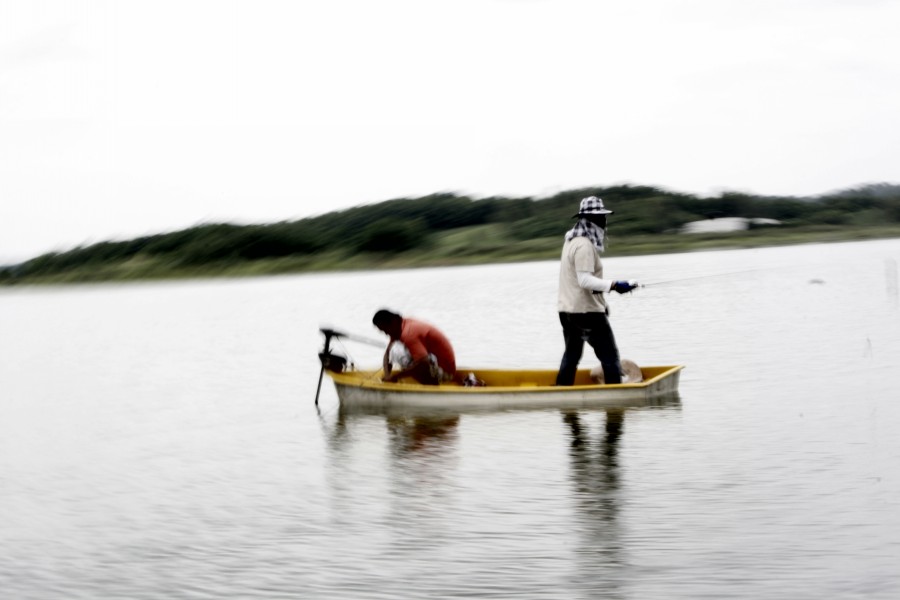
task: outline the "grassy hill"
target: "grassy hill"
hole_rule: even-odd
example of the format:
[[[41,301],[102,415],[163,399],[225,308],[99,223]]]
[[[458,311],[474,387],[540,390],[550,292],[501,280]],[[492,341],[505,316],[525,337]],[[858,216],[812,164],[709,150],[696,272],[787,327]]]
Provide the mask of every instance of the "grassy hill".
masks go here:
[[[517,198],[474,199],[452,194],[438,194],[415,199],[398,199],[295,221],[264,225],[202,224],[188,229],[117,242],[104,242],[59,253],[43,255],[17,265],[0,267],[0,285],[259,275],[334,270],[417,267],[558,259],[564,232],[571,227],[580,197],[599,194],[616,213],[610,220],[610,245],[606,256],[664,253],[719,248],[742,248],[790,244],[900,237],[900,186],[881,184],[852,189],[817,198],[762,197],[727,193],[715,198],[703,198],[641,186],[622,186],[566,191],[547,199]],[[682,234],[678,229],[687,222],[718,217],[770,218],[782,224],[732,233]]]

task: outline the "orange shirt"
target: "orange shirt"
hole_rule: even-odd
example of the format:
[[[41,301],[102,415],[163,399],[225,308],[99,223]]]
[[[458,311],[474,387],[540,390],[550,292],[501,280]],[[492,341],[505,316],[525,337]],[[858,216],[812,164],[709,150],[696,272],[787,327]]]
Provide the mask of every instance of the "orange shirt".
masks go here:
[[[455,356],[452,346],[446,336],[435,327],[425,322],[405,317],[402,320],[400,340],[407,348],[413,361],[426,358],[428,354],[435,354],[438,364],[444,371],[452,375],[456,373],[456,365]]]

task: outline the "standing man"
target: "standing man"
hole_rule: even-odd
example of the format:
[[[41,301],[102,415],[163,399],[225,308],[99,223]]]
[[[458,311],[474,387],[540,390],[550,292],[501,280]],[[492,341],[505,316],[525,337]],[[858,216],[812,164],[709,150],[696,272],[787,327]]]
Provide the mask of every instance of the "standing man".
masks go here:
[[[383,309],[376,312],[373,318],[373,324],[391,338],[384,354],[383,364],[384,372],[383,381],[394,382],[404,377],[411,377],[420,383],[428,385],[437,385],[442,382],[456,379],[456,361],[454,351],[447,337],[435,327],[425,322],[407,317]],[[393,364],[396,360],[399,364],[399,370],[393,371]]]
[[[618,281],[603,279],[603,271],[599,254],[605,250],[607,215],[614,212],[605,208],[601,199],[591,195],[581,201],[579,211],[573,218],[578,218],[576,225],[566,233],[561,259],[558,299],[558,309],[565,342],[565,348],[556,382],[560,387],[573,385],[585,340],[591,345],[603,368],[605,384],[621,383],[621,367],[618,349],[608,318],[609,311],[604,295],[614,290],[620,294],[629,292],[637,286],[636,282]]]

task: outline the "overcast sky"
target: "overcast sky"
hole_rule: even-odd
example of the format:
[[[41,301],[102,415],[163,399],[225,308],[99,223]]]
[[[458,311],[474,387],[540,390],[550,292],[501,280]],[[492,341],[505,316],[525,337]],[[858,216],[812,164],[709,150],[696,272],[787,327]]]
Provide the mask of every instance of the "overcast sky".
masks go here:
[[[450,190],[473,195],[543,196],[575,187],[633,182],[710,196],[731,189],[761,194],[813,195],[869,182],[900,182],[900,35],[900,0],[361,0],[107,0],[0,0],[0,263],[29,258],[49,250],[188,227],[206,221],[265,222],[299,218],[350,206]]]

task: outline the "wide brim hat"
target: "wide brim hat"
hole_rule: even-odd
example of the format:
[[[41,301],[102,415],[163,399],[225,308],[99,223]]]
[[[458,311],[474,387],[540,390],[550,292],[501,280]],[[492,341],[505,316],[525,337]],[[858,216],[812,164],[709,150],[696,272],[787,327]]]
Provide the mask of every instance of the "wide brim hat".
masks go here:
[[[594,196],[590,196],[581,200],[579,211],[572,218],[582,217],[588,215],[600,215],[613,214],[614,211],[605,208],[601,198]]]

